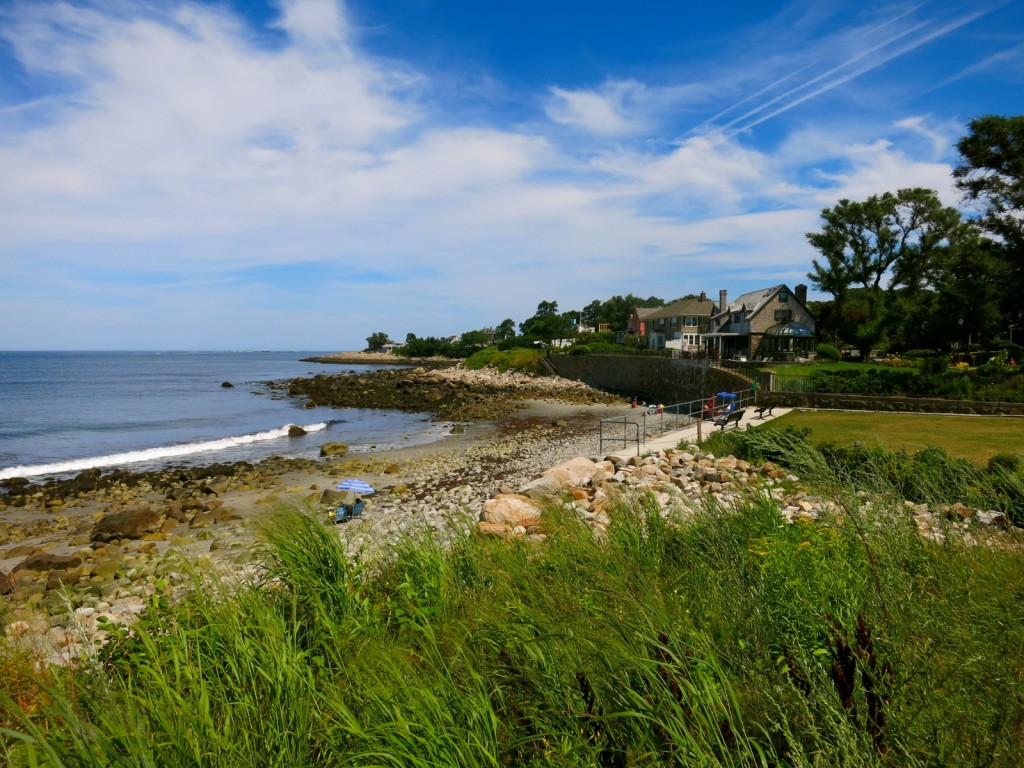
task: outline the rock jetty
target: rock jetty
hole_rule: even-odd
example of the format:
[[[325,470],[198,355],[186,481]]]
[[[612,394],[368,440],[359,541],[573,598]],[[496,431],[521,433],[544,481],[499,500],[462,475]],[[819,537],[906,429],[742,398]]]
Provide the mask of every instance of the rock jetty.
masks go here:
[[[469,370],[459,367],[429,369],[419,367],[412,369],[383,370],[367,373],[341,374],[322,374],[311,377],[294,379],[271,385],[277,390],[302,400],[307,407],[323,406],[376,408],[429,413],[439,420],[461,421],[498,418],[524,406],[525,401],[541,399],[573,404],[622,404],[622,397],[596,390],[580,382],[556,377],[532,376],[512,371],[501,373],[490,370]]]

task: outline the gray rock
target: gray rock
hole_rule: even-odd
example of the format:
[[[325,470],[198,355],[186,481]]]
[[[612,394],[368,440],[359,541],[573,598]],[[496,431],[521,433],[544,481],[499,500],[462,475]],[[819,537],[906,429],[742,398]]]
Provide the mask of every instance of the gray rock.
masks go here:
[[[46,571],[77,568],[82,564],[82,558],[78,554],[58,555],[46,552],[40,552],[31,555],[13,568],[14,575],[24,570],[37,571]]]
[[[163,515],[148,508],[137,508],[106,515],[97,522],[90,536],[91,540],[105,542],[123,539],[138,539],[149,533],[154,533],[160,529],[163,519]]]

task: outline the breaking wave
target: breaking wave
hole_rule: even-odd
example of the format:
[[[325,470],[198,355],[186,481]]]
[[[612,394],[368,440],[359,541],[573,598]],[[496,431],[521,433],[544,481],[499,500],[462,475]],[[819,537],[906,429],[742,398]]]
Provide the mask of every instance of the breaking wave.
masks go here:
[[[16,477],[29,477],[41,475],[72,473],[89,469],[110,467],[142,462],[151,462],[202,453],[224,450],[255,443],[287,437],[293,424],[287,424],[279,428],[256,433],[213,440],[158,447],[96,457],[85,458],[31,466],[18,466],[0,469],[0,480]],[[316,432],[326,429],[330,422],[321,422],[301,427],[307,432]]]

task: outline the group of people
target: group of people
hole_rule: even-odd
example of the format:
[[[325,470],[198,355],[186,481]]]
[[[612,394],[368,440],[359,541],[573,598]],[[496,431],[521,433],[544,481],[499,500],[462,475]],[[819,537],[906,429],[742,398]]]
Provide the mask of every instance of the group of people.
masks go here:
[[[730,400],[720,407],[716,403],[717,395],[710,392],[702,408],[702,418],[705,420],[713,420],[725,417],[732,413],[735,408],[735,400]],[[657,414],[664,412],[664,406],[661,404],[649,404],[645,401],[640,400],[635,395],[631,401],[631,407],[635,408],[640,407],[647,409],[648,414]]]
[[[642,407],[647,409],[648,414],[662,413],[664,410],[663,404],[649,404],[645,401],[638,401],[638,397],[634,396],[631,402],[631,407],[635,408]]]
[[[735,400],[730,400],[721,408],[716,408],[716,393],[710,393],[702,408],[702,418],[705,420],[713,420],[727,416],[732,413],[735,408]]]

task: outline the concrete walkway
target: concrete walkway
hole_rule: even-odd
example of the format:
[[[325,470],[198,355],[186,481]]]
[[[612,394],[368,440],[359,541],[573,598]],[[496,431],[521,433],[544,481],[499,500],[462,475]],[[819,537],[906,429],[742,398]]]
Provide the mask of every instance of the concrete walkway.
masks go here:
[[[639,424],[641,436],[646,423],[647,431],[665,429],[656,436],[649,435],[645,441],[641,440],[639,447],[639,455],[675,448],[683,441],[696,444],[698,437],[698,427],[696,423],[676,429],[672,428],[676,417],[671,414],[663,414],[645,417],[642,414],[636,417],[626,417],[627,422]],[[763,418],[756,416],[753,406],[747,406],[742,418],[738,424],[731,424],[726,428],[728,432],[736,429],[745,430],[780,417],[790,412],[791,408],[774,407],[770,416],[766,412]],[[621,440],[609,440],[606,430],[602,455],[627,459],[638,454],[635,437],[628,439],[624,448]],[[711,421],[705,421],[700,425],[701,437],[705,440],[711,433],[722,430]]]

